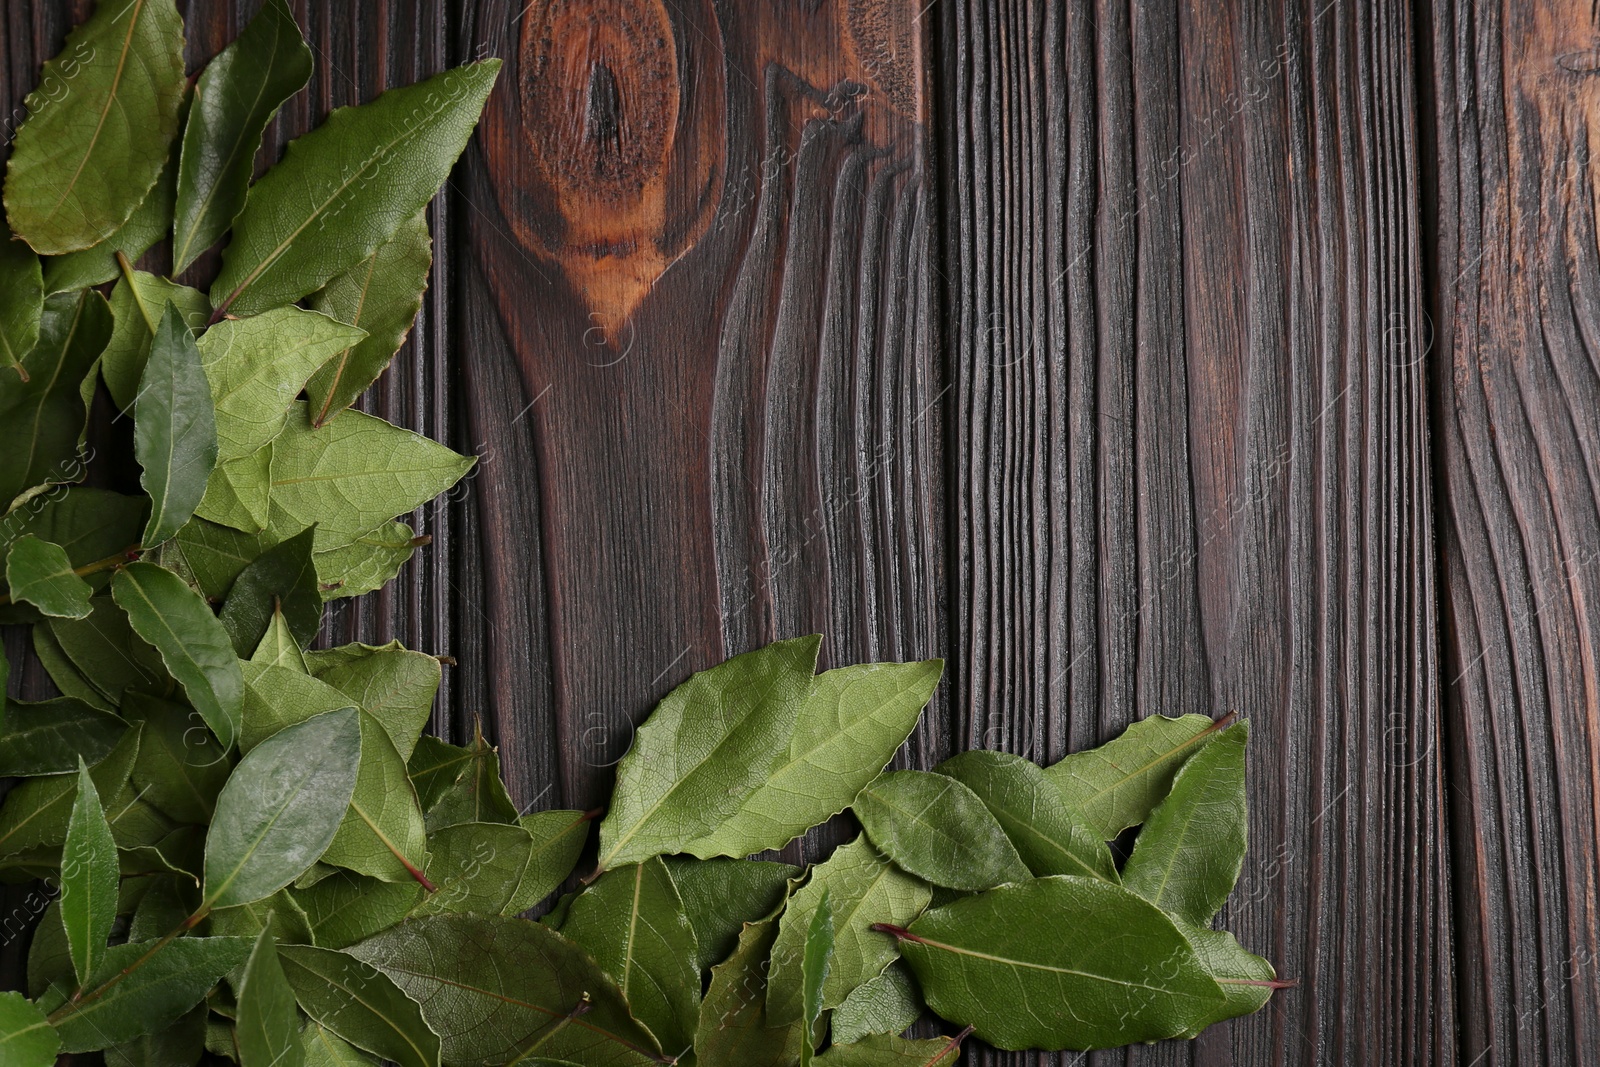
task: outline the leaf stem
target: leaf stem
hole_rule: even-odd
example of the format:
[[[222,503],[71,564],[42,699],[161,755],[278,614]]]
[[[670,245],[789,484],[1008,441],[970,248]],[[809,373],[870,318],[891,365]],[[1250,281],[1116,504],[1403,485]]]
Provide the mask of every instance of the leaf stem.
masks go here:
[[[112,555],[74,569],[72,573],[80,578],[93,574],[113,569],[127,562],[143,549],[141,544],[134,544]],[[0,594],[0,606],[9,606],[13,601],[9,594]]]
[[[197,926],[209,915],[211,908],[209,904],[202,903],[199,908],[171,931],[152,944],[150,948],[133,962],[96,988],[87,992],[80,990],[65,1004],[49,1015],[47,1021],[54,1024],[65,1015],[79,1009],[84,1004],[99,998],[148,961],[162,949],[182,935]]]

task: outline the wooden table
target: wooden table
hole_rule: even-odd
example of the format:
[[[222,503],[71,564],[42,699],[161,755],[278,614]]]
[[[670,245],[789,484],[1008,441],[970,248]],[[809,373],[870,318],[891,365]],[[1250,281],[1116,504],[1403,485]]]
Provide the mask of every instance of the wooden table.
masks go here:
[[[431,291],[411,341],[368,408],[482,457],[474,480],[412,521],[435,540],[392,588],[332,614],[329,639],[388,638],[454,657],[434,726],[458,737],[478,718],[501,747],[512,791],[526,805],[599,803],[634,722],[687,673],[779,636],[822,631],[828,663],[943,655],[948,677],[904,758],[918,766],[975,745],[1051,760],[1150,713],[1237,711],[1253,721],[1251,859],[1223,922],[1300,986],[1200,1040],[1088,1057],[1093,1064],[1600,1063],[1600,678],[1600,359],[1595,142],[1600,129],[1600,26],[1589,2],[1440,0],[1409,7],[1365,0],[1073,3],[954,0],[336,0],[294,0],[319,66],[269,136],[264,161],[329,110],[484,53],[507,62],[479,134],[431,215],[438,249]],[[3,0],[5,92],[14,107],[88,0]],[[187,2],[192,67],[223,45],[257,4]],[[1079,1063],[973,1051],[972,1063]]]

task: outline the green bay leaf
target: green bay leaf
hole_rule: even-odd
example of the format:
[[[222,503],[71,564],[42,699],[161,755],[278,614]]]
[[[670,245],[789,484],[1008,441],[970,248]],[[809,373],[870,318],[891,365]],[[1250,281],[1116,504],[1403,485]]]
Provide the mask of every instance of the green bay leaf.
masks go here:
[[[119,876],[116,844],[87,765],[79,759],[78,784],[62,852],[60,914],[75,972],[81,983],[87,984],[103,958],[116,916]]]
[[[77,793],[78,781],[76,774],[64,774],[29,779],[15,786],[0,804],[0,863],[18,864],[31,854],[56,849],[64,843],[71,813]],[[90,774],[100,796],[115,796],[127,781],[139,749],[140,732],[130,728],[107,756],[92,767]]]
[[[210,386],[192,333],[175,307],[168,304],[154,332],[135,403],[134,450],[142,471],[139,484],[152,499],[152,509],[142,540],[147,547],[162,543],[188,522],[205,495],[207,483],[218,456],[217,425]]]
[[[295,302],[368,257],[432,199],[464,147],[500,68],[499,60],[487,60],[445,72],[411,86],[390,91],[368,104],[335,110],[322,126],[291,143],[283,160],[252,186],[244,209],[234,221],[234,237],[225,252],[223,269],[212,287],[212,302],[243,317]]]
[[[311,643],[321,625],[323,603],[312,556],[313,532],[309,529],[268,549],[244,568],[232,585],[219,616],[239,657],[251,655],[267,634],[275,616],[281,618],[296,643],[303,648]]]
[[[829,972],[834,942],[834,930],[831,903],[825,886],[806,928],[801,955],[800,978],[802,1011],[801,1024],[800,1067],[810,1067],[819,1037],[818,1031],[823,1015],[824,984]]]
[[[7,367],[24,380],[28,374],[22,362],[38,340],[44,293],[39,259],[27,245],[13,236],[8,229],[0,228],[0,291],[6,295],[0,303],[0,366]]]
[[[757,921],[772,914],[786,898],[789,881],[801,875],[801,868],[777,862],[724,859],[700,860],[670,855],[665,861],[696,934],[697,950],[695,962],[697,973],[726,959],[737,946],[739,934],[745,923]]]
[[[194,511],[197,517],[247,533],[260,533],[270,523],[271,451],[270,444],[249,455],[217,464],[210,473],[202,499]]]
[[[812,636],[778,642],[694,675],[666,696],[639,729],[632,747],[620,762],[611,806],[600,828],[600,868],[642,860],[657,855],[678,853],[734,816],[787,752],[800,707],[811,692],[820,637]]]
[[[145,272],[133,271],[120,278],[112,291],[110,303],[114,324],[102,358],[102,371],[108,390],[119,409],[128,410],[134,406],[154,335],[168,303],[176,307],[184,322],[193,330],[202,330],[210,313],[210,305],[204,293]]]
[[[98,286],[117,278],[123,271],[123,260],[131,265],[171,232],[177,165],[176,153],[169,151],[157,182],[125,223],[112,234],[91,247],[48,259],[44,264],[44,287],[47,294]]]
[[[406,773],[406,766],[381,723],[366,711],[359,712],[361,757],[359,772],[347,811],[321,861],[386,881],[418,880],[424,863],[426,833],[423,814]]]
[[[856,987],[833,1012],[830,1021],[832,1041],[838,1045],[848,1045],[874,1035],[899,1035],[920,1018],[925,1008],[921,995],[904,961],[898,959],[880,974]]]
[[[815,1061],[821,1067],[946,1067],[960,1058],[962,1037],[911,1040],[892,1035],[867,1036],[854,1043],[837,1043]]]
[[[699,1017],[694,1043],[694,1052],[699,1064],[739,1064],[745,1067],[791,1067],[799,1061],[802,1032],[798,1019],[788,1024],[779,1024],[767,1017],[768,987],[768,960],[777,932],[777,920],[773,918],[744,925],[735,949],[726,961],[712,968],[711,979]]]
[[[19,992],[0,992],[0,1061],[8,1067],[53,1067],[60,1047],[60,1040],[42,1011]]]
[[[175,821],[203,825],[210,821],[218,794],[232,770],[232,761],[195,710],[184,705],[136,692],[126,693],[122,711],[127,720],[141,725],[141,747],[130,778],[139,795]]]
[[[441,680],[441,663],[436,657],[403,648],[397,641],[382,645],[353,644],[306,652],[306,667],[319,681],[339,691],[383,723],[401,756],[409,759],[430,716]]]
[[[952,777],[921,771],[897,771],[882,775],[862,791],[852,806],[872,844],[902,868],[938,886],[973,892],[1028,878],[1031,874],[994,815],[973,791]]]
[[[207,64],[199,79],[183,134],[177,185],[173,243],[173,273],[181,272],[203,251],[220,239],[244,204],[263,130],[284,102],[305,86],[312,72],[312,56],[284,0],[267,0],[242,33]]]
[[[441,1061],[439,1037],[429,1028],[419,1007],[390,977],[346,952],[306,946],[286,946],[280,951],[284,970],[301,1006],[311,1018],[348,1042],[403,1067],[438,1067]]]
[[[68,696],[39,702],[7,701],[3,728],[0,732],[0,775],[29,777],[73,772],[81,758],[93,766],[110,753],[126,732],[128,724],[121,719]]]
[[[125,611],[134,633],[157,649],[164,665],[225,748],[234,745],[242,715],[243,678],[226,632],[205,601],[176,574],[154,564],[135,561],[118,572],[112,584],[113,599]]]
[[[171,0],[102,0],[92,18],[69,33],[61,52],[44,64],[38,87],[26,97],[29,116],[17,132],[4,186],[5,209],[13,229],[41,254],[57,255],[92,246],[119,230],[145,198],[160,176],[177,127],[185,90],[182,22]]]
[[[1071,804],[1108,841],[1115,839],[1122,831],[1143,822],[1167,794],[1174,777],[1185,760],[1214,738],[1227,724],[1191,714],[1173,718],[1153,716],[1131,724],[1119,737],[1094,749],[1070,754],[1045,770]]]
[[[270,921],[256,939],[238,990],[237,1015],[237,1042],[240,1067],[302,1067],[305,1057],[299,1031],[299,1019],[294,992],[290,987],[279,959]]]
[[[1184,932],[1205,969],[1219,984],[1225,997],[1225,1003],[1186,1031],[1181,1037],[1191,1038],[1213,1023],[1252,1013],[1264,1006],[1275,990],[1284,984],[1277,981],[1276,972],[1268,961],[1245,950],[1230,932],[1191,927],[1179,923],[1179,928]]]
[[[82,619],[90,613],[90,597],[93,591],[89,584],[76,574],[71,559],[62,547],[28,533],[12,542],[6,557],[6,580],[13,602],[24,602],[32,605],[45,615],[63,618]]]
[[[328,600],[362,595],[380,588],[393,579],[419,546],[430,542],[430,537],[417,538],[409,525],[397,520],[392,520],[340,547],[316,554],[315,558],[324,598]]]

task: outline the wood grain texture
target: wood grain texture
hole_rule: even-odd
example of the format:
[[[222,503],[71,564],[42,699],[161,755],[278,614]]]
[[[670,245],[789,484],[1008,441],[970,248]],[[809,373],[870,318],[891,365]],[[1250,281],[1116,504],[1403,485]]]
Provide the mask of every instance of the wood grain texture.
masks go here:
[[[1251,720],[1252,856],[1222,923],[1301,984],[1256,1016],[1208,1031],[1199,1041],[1093,1055],[1094,1062],[1183,1063],[1455,1062],[1451,948],[1433,645],[1433,591],[1412,55],[1408,14],[1385,5],[1284,5],[1245,0],[1219,4],[939,4],[939,140],[954,414],[952,654],[959,667],[950,702],[960,742],[1049,758],[1105,739],[1143,714],[1237,711]],[[981,1062],[1038,1063],[1037,1056],[989,1054]]]
[[[1596,509],[1596,479],[1600,474],[1600,301],[1594,146],[1600,133],[1600,25],[1593,5],[1549,2],[1510,6],[1447,2],[1433,5],[1430,43],[1438,216],[1435,319],[1442,366],[1435,389],[1442,478],[1439,525],[1443,570],[1448,726],[1452,756],[1463,1058],[1478,1064],[1583,1063],[1600,1056],[1600,737],[1595,656],[1600,615],[1600,516]]]

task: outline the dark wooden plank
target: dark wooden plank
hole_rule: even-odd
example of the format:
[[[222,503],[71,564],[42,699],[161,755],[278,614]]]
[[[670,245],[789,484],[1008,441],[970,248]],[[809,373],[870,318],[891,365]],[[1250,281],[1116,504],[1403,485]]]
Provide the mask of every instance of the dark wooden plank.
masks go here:
[[[952,652],[960,664],[950,711],[962,744],[996,744],[1043,759],[1105,738],[1142,714],[1237,711],[1252,721],[1252,856],[1222,922],[1302,984],[1259,1015],[1211,1030],[1197,1042],[1094,1055],[1094,1062],[1191,1063],[1454,1062],[1450,935],[1433,644],[1433,592],[1412,60],[1407,12],[1385,5],[1285,5],[1245,0],[1221,4],[941,3],[936,87],[954,395]],[[1038,1057],[990,1055],[983,1062],[1038,1063]]]
[[[828,663],[938,655],[943,529],[940,388],[922,113],[922,53],[913,4],[497,3],[471,11],[465,37],[507,61],[461,187],[470,261],[461,265],[465,407],[486,457],[476,487],[493,715],[517,795],[554,780],[564,804],[601,802],[636,721],[686,674],[778,637],[820,631]],[[936,708],[916,745],[918,758],[940,755],[948,742]]]
[[[1439,529],[1443,561],[1444,659],[1453,790],[1463,1058],[1481,1064],[1593,1062],[1600,1053],[1600,848],[1600,727],[1596,715],[1597,549],[1596,477],[1600,469],[1600,380],[1596,373],[1600,320],[1595,192],[1600,20],[1590,4],[1550,2],[1510,6],[1443,2],[1432,5],[1431,49],[1438,248],[1435,316],[1441,361],[1435,389],[1442,477]]]

